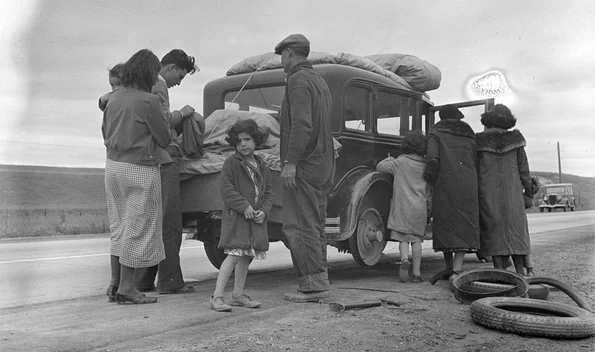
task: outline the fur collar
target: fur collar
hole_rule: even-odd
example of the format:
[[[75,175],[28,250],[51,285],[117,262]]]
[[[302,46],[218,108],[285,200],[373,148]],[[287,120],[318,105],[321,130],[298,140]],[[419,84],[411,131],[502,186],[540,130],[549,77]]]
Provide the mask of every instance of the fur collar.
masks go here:
[[[500,154],[506,153],[518,148],[526,147],[526,141],[523,136],[518,130],[506,131],[499,131],[488,131],[476,134],[476,139],[478,151],[482,151]]]
[[[436,123],[431,129],[438,132],[442,132],[451,134],[475,139],[475,134],[471,127],[466,123],[462,121],[458,120],[450,119],[445,119],[447,120],[442,120]]]

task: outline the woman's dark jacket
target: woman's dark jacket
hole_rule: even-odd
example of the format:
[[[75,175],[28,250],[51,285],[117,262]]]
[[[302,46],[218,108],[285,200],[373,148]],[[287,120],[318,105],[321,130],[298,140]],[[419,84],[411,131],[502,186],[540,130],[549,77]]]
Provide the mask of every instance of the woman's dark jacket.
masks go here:
[[[475,133],[468,124],[459,120],[447,119],[440,121],[433,126],[428,135],[427,166],[424,178],[435,187],[432,202],[433,230],[433,248],[437,251],[470,250],[480,249],[479,232],[478,188],[476,165],[476,148]]]
[[[532,195],[532,185],[527,157],[524,148],[526,144],[524,137],[518,130],[509,131],[503,130],[490,130],[477,134],[480,219],[481,252],[483,256],[506,255],[524,255],[530,253],[530,244],[523,190]]]
[[[218,248],[226,249],[248,249],[253,248],[257,251],[268,251],[269,243],[267,232],[267,221],[272,208],[273,200],[270,171],[265,163],[259,156],[255,155],[263,180],[259,193],[258,199],[255,203],[256,194],[254,183],[248,171],[242,155],[237,152],[225,160],[221,173],[221,194],[224,202],[221,227],[221,236]],[[263,210],[267,215],[263,224],[257,224],[253,219],[249,220],[245,219],[243,212],[250,204],[254,210]]]

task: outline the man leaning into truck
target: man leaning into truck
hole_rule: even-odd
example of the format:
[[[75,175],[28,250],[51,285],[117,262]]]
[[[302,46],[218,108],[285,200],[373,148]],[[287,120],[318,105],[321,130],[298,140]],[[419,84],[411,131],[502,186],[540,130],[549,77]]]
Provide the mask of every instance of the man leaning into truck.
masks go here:
[[[181,132],[182,122],[185,118],[192,118],[198,120],[203,119],[191,106],[187,105],[180,110],[170,111],[170,105],[168,89],[180,85],[187,74],[192,74],[198,69],[195,65],[194,57],[188,56],[183,50],[175,49],[165,55],[161,61],[162,68],[159,73],[158,80],[151,92],[160,98],[165,117],[170,125],[170,133],[172,137],[172,142],[166,149],[172,160],[171,163],[161,165],[161,176],[163,223],[163,241],[166,254],[166,258],[156,266],[147,268],[137,269],[135,273],[135,286],[140,292],[155,291],[154,279],[157,275],[157,291],[161,294],[181,294],[195,292],[193,287],[185,285],[181,269],[179,253],[182,240],[182,218],[180,200],[180,191],[179,164],[180,150],[176,141],[178,136]]]
[[[294,266],[298,279],[298,292],[285,293],[284,299],[296,302],[315,302],[328,299],[330,291],[327,269],[327,260],[325,226],[327,195],[332,185],[335,165],[332,136],[330,127],[331,97],[327,84],[314,70],[311,62],[307,60],[310,50],[310,43],[302,34],[292,34],[280,42],[275,48],[275,53],[281,55],[282,65],[287,75],[285,92],[280,115],[281,145],[281,158],[283,165],[281,176],[283,187],[283,230],[287,238]]]

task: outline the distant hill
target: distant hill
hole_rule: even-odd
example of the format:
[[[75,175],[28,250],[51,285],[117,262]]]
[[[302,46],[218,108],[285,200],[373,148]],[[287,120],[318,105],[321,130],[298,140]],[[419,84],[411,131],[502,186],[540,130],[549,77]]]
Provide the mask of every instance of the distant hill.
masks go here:
[[[75,168],[31,166],[0,165],[0,209],[61,209],[65,210],[92,209],[106,209],[104,182],[104,169],[96,168]],[[595,209],[595,177],[584,177],[562,174],[563,182],[570,182],[576,184],[575,193],[579,201],[578,210],[586,210]],[[558,183],[558,174],[550,172],[532,172],[532,175],[537,176],[542,184]]]
[[[10,210],[21,209],[61,209],[65,210],[76,209],[103,209],[107,208],[105,196],[104,177],[104,169],[94,168],[75,168],[32,166],[0,165],[0,209]]]

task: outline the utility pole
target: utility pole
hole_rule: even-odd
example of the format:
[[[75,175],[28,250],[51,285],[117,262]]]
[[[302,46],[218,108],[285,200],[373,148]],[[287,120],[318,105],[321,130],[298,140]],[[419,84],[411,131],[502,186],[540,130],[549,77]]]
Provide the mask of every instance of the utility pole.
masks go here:
[[[562,179],[561,164],[560,151],[560,146],[559,142],[557,142],[557,146],[558,160],[559,178],[559,183],[561,183],[563,182]]]

